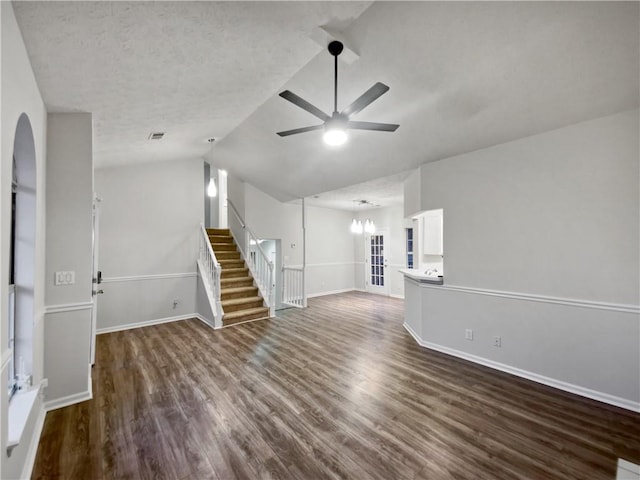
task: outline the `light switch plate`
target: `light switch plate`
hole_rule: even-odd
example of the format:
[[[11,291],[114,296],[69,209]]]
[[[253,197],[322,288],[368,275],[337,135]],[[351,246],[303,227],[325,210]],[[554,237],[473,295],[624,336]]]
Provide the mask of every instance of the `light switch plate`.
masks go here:
[[[71,285],[75,283],[75,271],[59,271],[55,273],[55,278],[54,283],[56,286],[67,285]]]

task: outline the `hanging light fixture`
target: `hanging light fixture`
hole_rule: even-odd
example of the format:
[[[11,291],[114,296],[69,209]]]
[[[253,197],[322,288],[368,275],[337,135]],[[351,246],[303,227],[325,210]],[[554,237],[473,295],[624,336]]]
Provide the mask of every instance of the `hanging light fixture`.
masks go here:
[[[363,231],[363,226],[361,221],[356,219],[357,218],[353,218],[350,229],[352,234],[361,234]]]
[[[217,188],[215,183],[215,179],[211,176],[209,182],[207,189],[207,195],[210,197],[216,197],[217,195]],[[210,166],[213,166],[213,143],[215,140],[214,138],[210,138],[206,140],[210,143],[211,146],[210,151]]]
[[[375,233],[375,226],[374,222],[369,219],[368,218],[365,222],[364,227],[364,231],[367,233],[371,234]]]
[[[217,195],[217,189],[214,178],[212,177],[211,176],[207,189],[207,195],[210,197],[216,197]]]

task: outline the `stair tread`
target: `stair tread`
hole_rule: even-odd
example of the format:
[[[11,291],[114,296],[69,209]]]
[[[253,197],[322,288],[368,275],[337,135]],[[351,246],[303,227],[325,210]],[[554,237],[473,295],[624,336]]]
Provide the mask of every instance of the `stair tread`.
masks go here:
[[[233,299],[223,300],[221,301],[223,308],[226,306],[236,305],[240,305],[244,303],[252,303],[258,301],[263,301],[262,297],[258,296],[254,296],[252,297],[246,297]]]
[[[248,271],[248,268],[246,267],[241,267],[237,268],[228,268],[224,270],[227,272],[246,271]]]
[[[224,315],[223,320],[230,320],[236,318],[241,317],[246,315],[247,316],[263,312],[268,314],[269,308],[267,307],[255,307],[255,308],[244,310],[240,310],[232,312],[226,313]]]

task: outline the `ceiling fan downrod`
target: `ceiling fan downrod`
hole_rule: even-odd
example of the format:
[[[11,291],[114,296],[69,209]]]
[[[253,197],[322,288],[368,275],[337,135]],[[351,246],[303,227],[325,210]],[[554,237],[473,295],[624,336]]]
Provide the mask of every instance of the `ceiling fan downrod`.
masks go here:
[[[334,55],[334,114],[338,114],[337,105],[337,96],[338,74],[338,57],[343,50],[343,45],[341,42],[333,40],[335,41],[330,42],[328,46],[328,50],[333,57]]]

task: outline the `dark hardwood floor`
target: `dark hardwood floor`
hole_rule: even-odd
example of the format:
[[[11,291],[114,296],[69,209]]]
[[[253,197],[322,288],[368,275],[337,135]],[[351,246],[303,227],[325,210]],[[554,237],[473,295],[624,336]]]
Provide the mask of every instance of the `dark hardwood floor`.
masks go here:
[[[33,475],[37,479],[397,479],[615,479],[617,457],[640,463],[640,415],[594,402],[419,347],[403,328],[403,301],[358,293],[351,293],[311,299],[307,310],[287,310],[273,320],[250,323],[215,331],[195,319],[98,336],[93,381],[93,400],[47,413]]]

